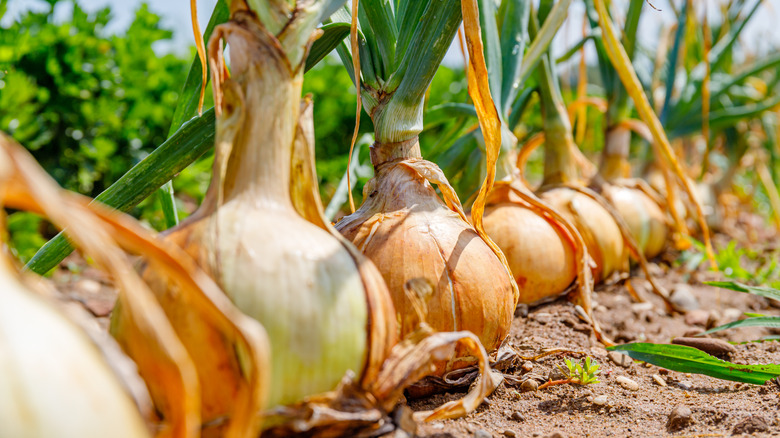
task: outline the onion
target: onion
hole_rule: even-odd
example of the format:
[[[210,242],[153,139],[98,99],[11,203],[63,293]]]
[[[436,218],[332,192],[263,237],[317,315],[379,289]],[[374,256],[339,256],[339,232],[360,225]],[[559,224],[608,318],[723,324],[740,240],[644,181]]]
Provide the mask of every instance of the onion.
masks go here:
[[[0,370],[5,382],[0,388],[0,436],[8,437],[97,436],[126,437],[150,436],[136,406],[97,348],[82,331],[51,305],[25,288],[13,272],[7,260],[0,253]]]
[[[368,368],[378,368],[395,340],[391,305],[385,289],[371,265],[331,232],[311,211],[302,210],[310,200],[299,187],[303,163],[296,154],[308,154],[313,147],[310,102],[301,105],[303,58],[293,64],[283,48],[286,42],[275,39],[250,12],[234,11],[231,21],[216,28],[208,49],[212,65],[221,66],[221,42],[229,44],[232,64],[231,79],[222,76],[221,68],[213,68],[215,95],[219,106],[214,173],[208,198],[192,218],[169,232],[167,238],[179,245],[212,275],[238,308],[264,325],[271,341],[271,374],[268,407],[293,403],[311,395],[333,390],[349,370],[364,378],[372,375]],[[198,337],[207,329],[175,308],[175,296],[149,272],[147,278],[152,282],[170,317],[181,334]],[[232,397],[231,387],[216,380],[211,386],[211,398],[219,407]],[[316,178],[303,185],[310,190]],[[198,355],[210,355],[205,348]],[[301,11],[302,20],[309,11]]]
[[[577,277],[577,267],[574,244],[563,228],[554,226],[550,221],[528,207],[508,185],[500,185],[492,193],[485,211],[485,229],[505,255],[520,291],[520,302],[528,304],[549,297],[558,295],[567,289]]]
[[[619,125],[608,129],[605,135],[605,145],[602,157],[602,162],[599,174],[607,183],[600,185],[601,193],[615,208],[627,224],[632,236],[639,246],[645,257],[652,258],[659,254],[664,248],[668,233],[667,218],[656,200],[658,197],[644,181],[630,178],[631,174],[631,168],[628,160],[631,132],[626,126]]]
[[[588,249],[588,253],[596,264],[592,269],[595,282],[603,281],[614,272],[627,270],[627,255],[624,242],[620,229],[611,214],[600,204],[584,194],[565,187],[561,187],[544,191],[540,194],[541,198],[577,227],[583,238]]]
[[[478,20],[477,2],[464,0],[460,5],[470,55],[468,66],[469,93],[474,102],[487,147],[487,176],[475,203],[472,227],[466,217],[456,193],[436,164],[422,160],[417,134],[422,130],[424,95],[436,67],[444,55],[444,45],[436,43],[419,71],[407,70],[392,79],[402,82],[396,90],[388,91],[366,87],[367,111],[374,123],[376,143],[371,147],[371,158],[376,175],[364,187],[364,202],[359,209],[336,224],[336,228],[376,264],[386,282],[396,310],[402,337],[410,335],[422,318],[436,331],[468,330],[477,336],[487,351],[497,350],[509,332],[518,297],[517,289],[502,253],[486,234],[482,225],[482,213],[495,176],[495,165],[501,142],[500,121],[490,94]],[[437,368],[436,374],[473,364],[476,358],[459,349],[453,359]],[[440,21],[454,16],[452,4],[430,5],[441,8]],[[451,19],[446,26],[439,22],[434,24],[449,32],[439,38],[453,37],[457,27]],[[441,199],[433,188],[434,183],[441,192]],[[413,288],[410,284],[426,285]],[[425,312],[416,311],[424,306]]]
[[[514,313],[515,297],[508,272],[493,251],[468,223],[456,195],[437,166],[419,158],[408,157],[379,163],[381,146],[376,143],[372,148],[376,171],[374,179],[367,184],[365,201],[359,209],[336,224],[336,228],[376,264],[387,284],[399,317],[402,336],[409,334],[419,322],[412,310],[413,305],[404,291],[405,282],[415,279],[425,279],[432,287],[430,294],[422,297],[428,308],[427,322],[437,331],[468,330],[475,333],[488,351],[496,350],[508,333]],[[445,200],[438,197],[429,181],[438,185]],[[454,361],[443,372],[466,364]],[[409,150],[419,151],[416,137]]]

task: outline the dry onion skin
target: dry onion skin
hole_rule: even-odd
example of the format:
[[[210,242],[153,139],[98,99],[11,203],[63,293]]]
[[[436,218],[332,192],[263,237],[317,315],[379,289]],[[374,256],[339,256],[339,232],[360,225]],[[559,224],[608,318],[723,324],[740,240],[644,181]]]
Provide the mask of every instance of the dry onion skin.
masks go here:
[[[426,321],[435,331],[446,332],[468,330],[476,335],[487,351],[495,351],[508,334],[519,294],[500,250],[482,229],[482,210],[487,193],[491,190],[500,141],[500,122],[489,91],[475,1],[461,3],[470,57],[469,66],[469,92],[474,101],[488,146],[488,174],[476,204],[482,203],[473,216],[474,227],[467,220],[457,195],[438,166],[422,158],[417,134],[422,130],[422,95],[418,103],[408,104],[378,90],[372,94],[382,96],[368,111],[374,121],[376,142],[371,148],[371,158],[376,174],[364,187],[364,202],[359,209],[336,224],[337,229],[377,266],[386,282],[396,310],[402,337],[410,335],[420,322],[416,307],[419,300],[427,309]],[[453,359],[438,368],[436,374],[474,364],[475,359],[459,349]],[[409,281],[421,281],[430,287],[408,289]],[[434,185],[438,187],[441,197],[435,192]]]

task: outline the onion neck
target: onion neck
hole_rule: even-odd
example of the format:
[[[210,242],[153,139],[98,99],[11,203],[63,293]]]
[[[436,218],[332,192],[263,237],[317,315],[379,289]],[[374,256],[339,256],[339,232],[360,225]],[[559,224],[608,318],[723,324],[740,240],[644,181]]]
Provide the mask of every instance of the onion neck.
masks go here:
[[[573,183],[577,181],[577,169],[572,148],[576,147],[573,139],[571,123],[568,116],[554,71],[554,66],[547,53],[542,59],[537,75],[539,82],[539,90],[543,120],[543,127],[545,135],[545,157],[543,186],[547,185]]]
[[[244,115],[236,132],[228,160],[223,188],[224,201],[242,197],[249,199],[258,207],[264,209],[293,209],[290,192],[291,153],[299,116],[303,69],[291,73],[289,66],[281,57],[270,55],[255,59],[240,76],[235,78],[243,95],[243,103],[235,101],[235,105],[243,105]],[[231,57],[240,56],[235,50],[231,50]],[[232,104],[226,101],[225,106]]]
[[[612,126],[605,132],[605,141],[599,173],[606,181],[610,181],[621,178],[626,178],[630,177],[630,165],[628,160],[631,132],[628,128],[621,126]]]
[[[414,137],[402,142],[390,143],[382,143],[378,141],[371,145],[370,150],[370,157],[375,169],[384,163],[399,159],[407,159],[411,158],[418,159],[422,158],[420,150],[419,139],[416,135]]]
[[[380,99],[376,105],[367,106],[374,125],[375,142],[371,147],[371,161],[375,168],[386,162],[398,159],[422,158],[418,136],[423,128],[423,109],[424,103],[423,99],[411,104],[402,100],[393,98],[393,95],[387,95],[384,99]]]
[[[561,120],[552,120],[546,119],[544,123],[545,140],[544,171],[544,176],[542,185],[549,185],[573,183],[577,181],[577,168],[573,153],[575,146],[570,126],[565,123]]]

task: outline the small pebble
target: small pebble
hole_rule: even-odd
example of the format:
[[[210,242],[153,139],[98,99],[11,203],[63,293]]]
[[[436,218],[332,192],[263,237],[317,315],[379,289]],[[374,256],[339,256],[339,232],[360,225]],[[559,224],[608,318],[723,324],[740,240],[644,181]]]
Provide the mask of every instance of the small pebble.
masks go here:
[[[515,431],[508,429],[506,430],[504,430],[503,434],[504,436],[512,438],[517,436],[517,434]]]
[[[477,429],[474,433],[474,438],[493,438],[492,434],[482,429]]]
[[[667,428],[672,431],[678,430],[688,425],[691,421],[692,415],[692,411],[688,406],[682,405],[676,405],[672,410],[668,417]]]
[[[634,313],[639,313],[646,310],[652,310],[654,306],[651,302],[642,302],[640,303],[635,303],[631,305],[632,311],[636,312]]]
[[[660,368],[659,370],[659,374],[662,375],[667,375],[669,374],[669,370],[668,369]]]
[[[670,296],[670,301],[675,305],[682,310],[689,311],[698,309],[700,306],[698,301],[693,294],[690,286],[684,283],[679,283],[674,286],[672,294]]]
[[[521,368],[523,372],[523,373],[527,373],[531,371],[532,371],[534,366],[532,362],[528,361],[527,361],[522,364]]]
[[[525,417],[518,411],[516,411],[511,414],[511,419],[515,421],[525,421]]]
[[[710,317],[708,310],[699,309],[688,311],[685,315],[685,320],[686,324],[693,326],[698,326],[705,327]]]
[[[518,304],[516,308],[514,313],[515,317],[520,317],[524,318],[528,316],[529,310],[529,306],[526,304],[521,304]]]
[[[633,380],[623,376],[618,376],[616,379],[619,384],[624,388],[633,391],[637,391],[639,388],[639,384]]]
[[[600,395],[593,398],[592,400],[592,404],[601,406],[606,405],[608,400],[607,395]]]
[[[630,368],[633,363],[630,357],[620,353],[616,352],[609,352],[608,355],[609,359],[614,363],[622,367],[626,368]]]
[[[551,434],[546,436],[545,438],[564,438],[564,436],[559,432],[554,432]]]
[[[661,376],[657,374],[653,374],[652,377],[653,379],[659,386],[666,387],[667,385],[665,381]]]
[[[540,324],[545,325],[550,322],[552,321],[553,315],[549,313],[536,313],[532,315],[532,318]]]
[[[742,316],[742,312],[740,309],[734,308],[728,308],[723,311],[723,313],[722,317],[725,322],[731,322],[737,320]]]
[[[676,384],[679,386],[679,387],[685,390],[689,390],[693,387],[693,383],[690,381],[681,381]]]
[[[521,384],[521,391],[524,392],[536,391],[537,390],[539,385],[538,384],[534,379],[528,379]]]

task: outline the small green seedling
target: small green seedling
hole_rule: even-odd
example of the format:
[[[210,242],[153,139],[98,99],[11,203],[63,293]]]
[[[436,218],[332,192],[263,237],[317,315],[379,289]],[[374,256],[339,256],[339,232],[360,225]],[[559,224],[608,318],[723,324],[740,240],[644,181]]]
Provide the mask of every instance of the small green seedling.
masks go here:
[[[572,383],[578,383],[584,385],[596,383],[600,383],[597,376],[600,373],[599,364],[594,360],[587,356],[581,364],[580,362],[574,363],[568,359],[564,360],[568,369],[569,378],[572,379]]]
[[[569,375],[567,378],[559,380],[550,380],[541,385],[538,389],[543,389],[550,386],[570,383],[584,385],[599,383],[598,377],[600,365],[589,357],[586,357],[584,361],[575,363],[568,359],[565,359],[565,363],[568,370],[564,370],[559,364],[558,368],[564,373]]]

